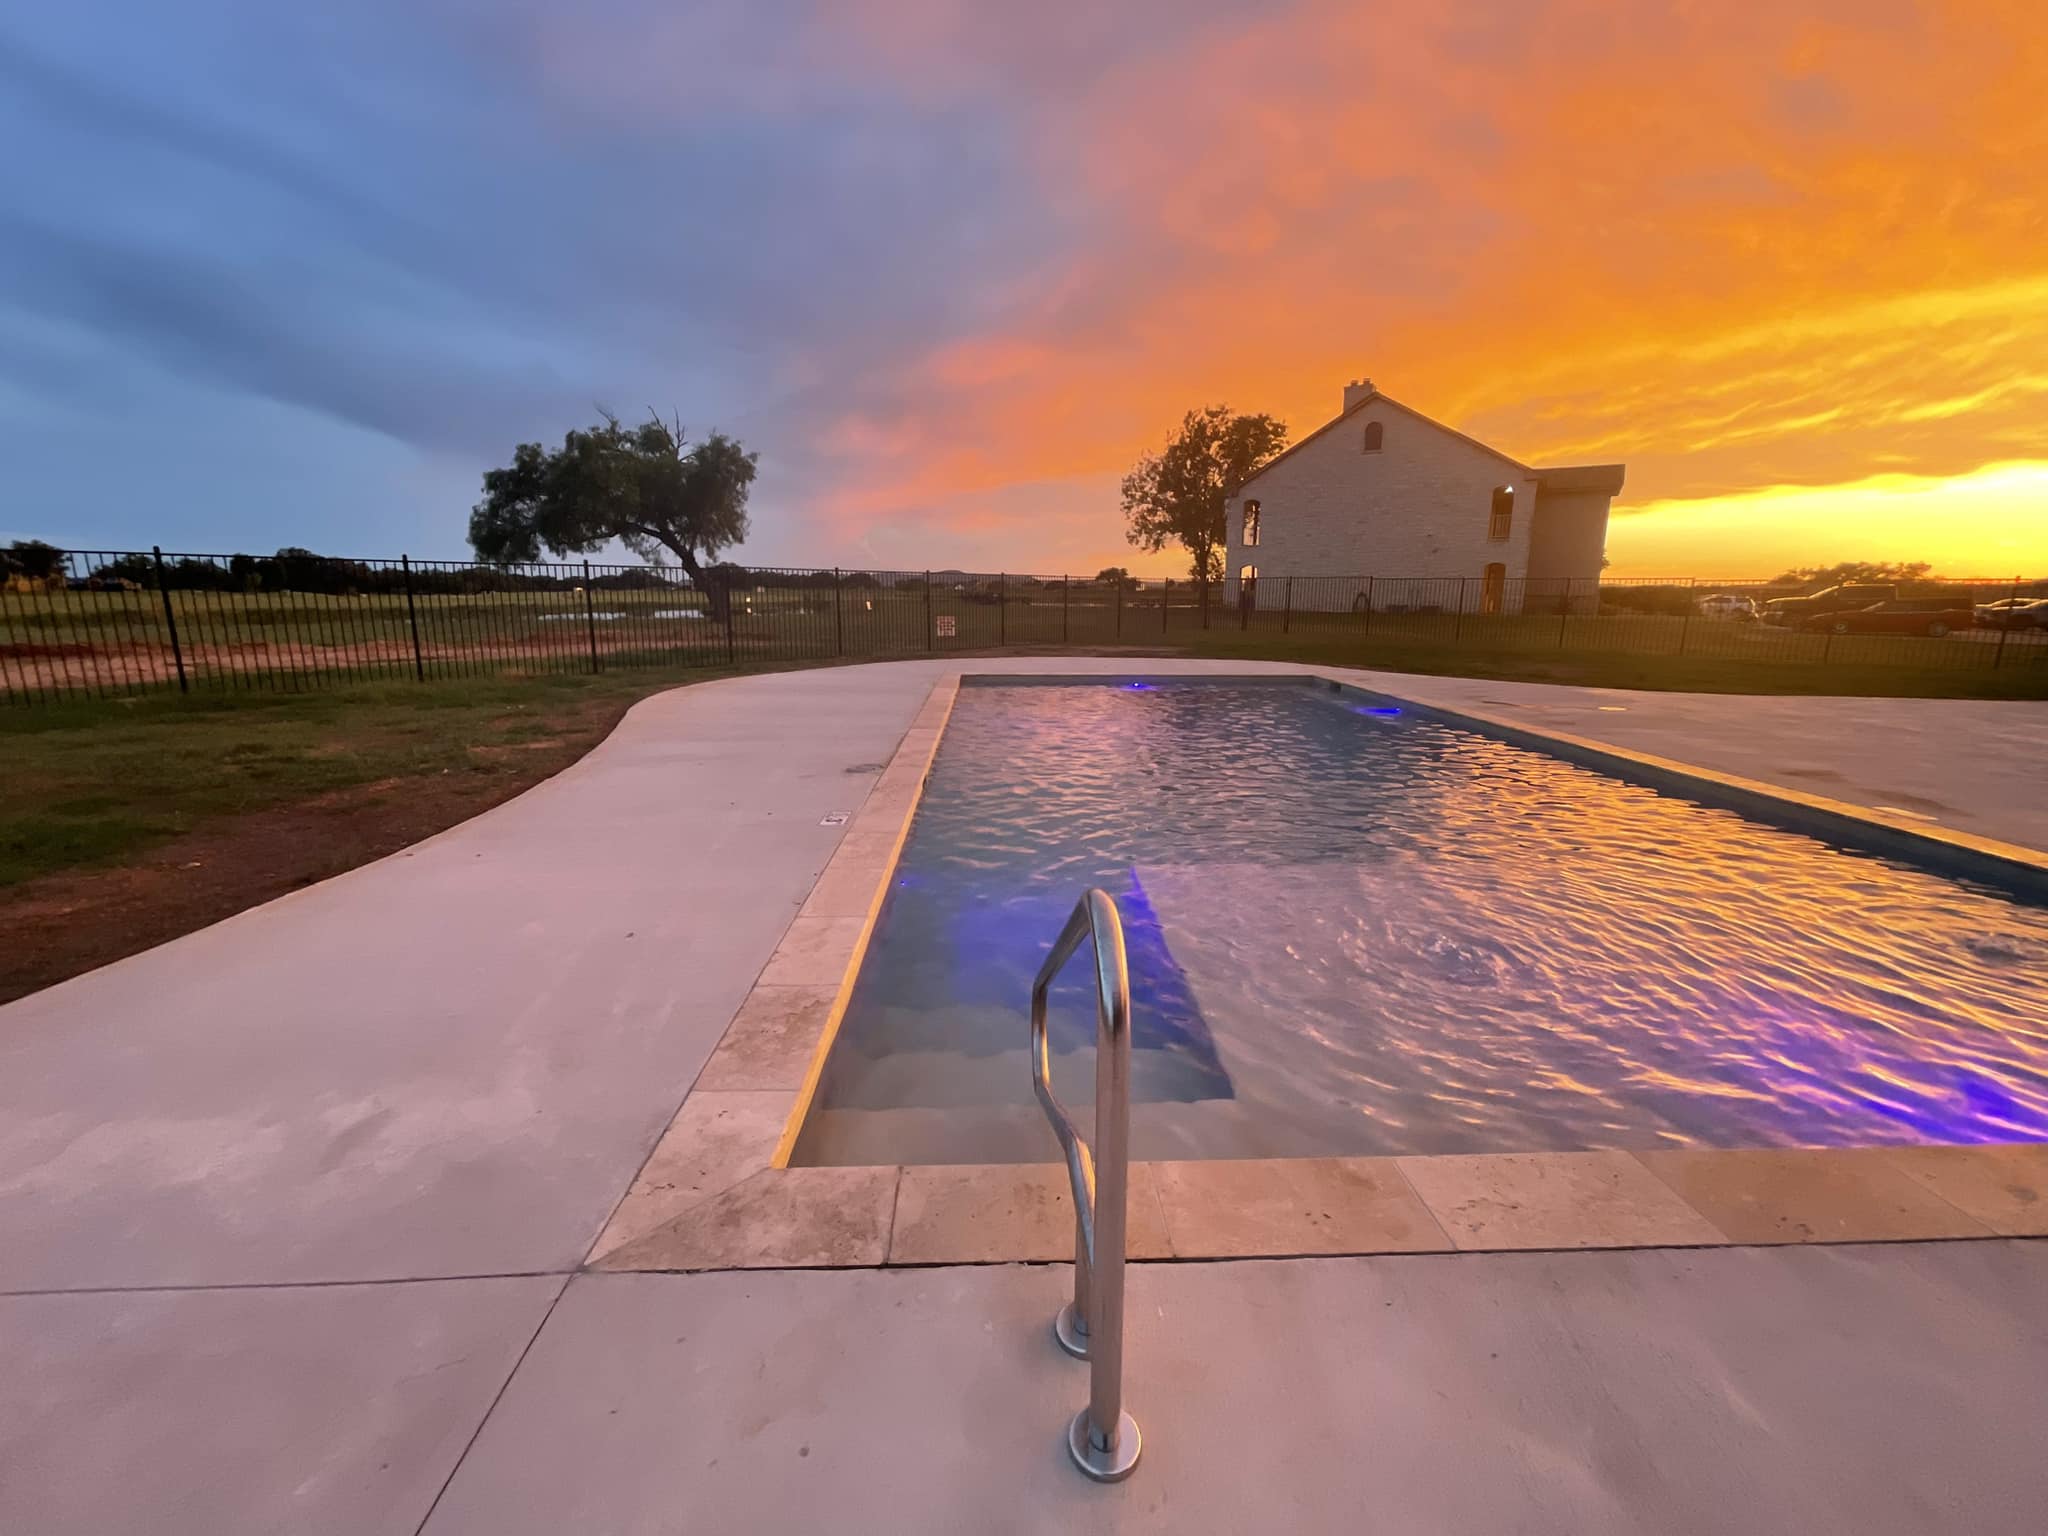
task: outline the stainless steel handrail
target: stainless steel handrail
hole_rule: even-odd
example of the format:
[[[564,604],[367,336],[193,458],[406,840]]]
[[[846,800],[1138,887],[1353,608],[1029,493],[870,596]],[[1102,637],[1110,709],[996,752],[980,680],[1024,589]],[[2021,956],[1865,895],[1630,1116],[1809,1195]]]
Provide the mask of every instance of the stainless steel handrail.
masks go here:
[[[1119,1481],[1135,1467],[1143,1443],[1137,1424],[1122,1407],[1122,1362],[1129,1135],[1130,999],[1126,951],[1118,911],[1108,893],[1093,887],[1084,893],[1036,976],[1031,1003],[1033,1087],[1065,1152],[1076,1211],[1075,1298],[1059,1313],[1054,1332],[1064,1350],[1091,1363],[1091,1399],[1069,1425],[1068,1448],[1082,1472],[1099,1481]],[[1093,942],[1098,1020],[1094,1146],[1083,1140],[1051,1087],[1046,1020],[1049,987],[1086,938]]]

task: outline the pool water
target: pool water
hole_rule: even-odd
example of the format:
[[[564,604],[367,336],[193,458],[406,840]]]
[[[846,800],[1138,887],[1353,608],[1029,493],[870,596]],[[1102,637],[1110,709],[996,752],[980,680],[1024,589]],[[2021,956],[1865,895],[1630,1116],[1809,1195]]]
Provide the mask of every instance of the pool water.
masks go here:
[[[1352,692],[1290,681],[972,682],[962,688],[798,1148],[797,1162],[1042,1161],[1054,1152],[1029,1088],[1027,1007],[1035,971],[1082,889],[1097,884],[1116,897],[1126,928],[1133,988],[1133,1149],[1138,1158],[1342,1155],[1681,1146],[1836,1146],[2048,1140],[2048,911],[1998,893],[1639,786]],[[1056,1083],[1071,1104],[1090,1098],[1094,1015],[1085,962],[1076,960],[1052,998]]]

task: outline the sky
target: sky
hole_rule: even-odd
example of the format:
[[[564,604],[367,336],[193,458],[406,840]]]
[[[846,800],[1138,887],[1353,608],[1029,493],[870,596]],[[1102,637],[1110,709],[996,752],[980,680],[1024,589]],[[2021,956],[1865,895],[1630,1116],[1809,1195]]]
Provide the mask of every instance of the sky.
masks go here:
[[[1530,463],[1627,462],[1608,545],[1615,574],[1748,576],[1845,559],[1929,559],[1947,574],[2048,573],[2048,36],[2035,0],[1734,5],[1687,0],[1298,1],[1092,0],[750,0],[350,0],[90,0],[0,16],[0,533],[68,545],[459,557],[483,470],[609,410],[732,432],[761,454],[748,563],[1174,574],[1184,563],[1125,543],[1116,484],[1194,406],[1273,412],[1305,437],[1355,376]]]

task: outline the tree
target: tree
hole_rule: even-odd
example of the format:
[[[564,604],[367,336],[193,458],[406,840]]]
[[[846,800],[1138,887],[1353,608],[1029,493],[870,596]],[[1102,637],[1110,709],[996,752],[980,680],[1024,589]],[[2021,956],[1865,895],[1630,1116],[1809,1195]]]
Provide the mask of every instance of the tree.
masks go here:
[[[0,555],[0,574],[17,574],[33,580],[45,580],[62,574],[66,565],[65,552],[40,539],[14,540]]]
[[[558,557],[595,550],[616,538],[650,565],[661,566],[663,552],[673,555],[721,619],[729,612],[730,583],[712,562],[721,549],[743,542],[748,530],[746,505],[759,457],[717,431],[692,446],[683,442],[680,429],[653,416],[632,428],[605,412],[602,424],[585,431],[569,431],[560,448],[549,452],[536,442],[517,446],[510,466],[485,472],[484,497],[472,510],[468,539],[480,558],[500,566],[537,560],[543,545]]]
[[[1098,571],[1093,580],[1095,584],[1113,590],[1135,590],[1139,584],[1126,568],[1119,566],[1111,566]]]
[[[1286,445],[1289,431],[1284,423],[1267,415],[1238,415],[1221,405],[1187,413],[1179,430],[1160,454],[1147,456],[1123,479],[1121,497],[1129,541],[1152,553],[1175,541],[1188,551],[1193,579],[1210,582],[1223,576],[1226,500],[1231,493]]]
[[[1914,562],[1841,562],[1825,567],[1794,568],[1772,579],[1771,585],[1798,585],[1820,590],[1841,584],[1910,583],[1929,580],[1932,567],[1930,561]]]

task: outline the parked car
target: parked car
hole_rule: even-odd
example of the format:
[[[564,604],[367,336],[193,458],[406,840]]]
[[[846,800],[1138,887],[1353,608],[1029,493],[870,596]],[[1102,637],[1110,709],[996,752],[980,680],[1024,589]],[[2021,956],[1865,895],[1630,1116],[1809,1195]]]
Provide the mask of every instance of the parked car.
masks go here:
[[[1759,617],[1759,608],[1754,599],[1740,594],[1718,593],[1700,598],[1697,603],[1697,611],[1703,618],[1753,621]]]
[[[2034,598],[2009,598],[1979,605],[1975,609],[1975,621],[1982,626],[2009,630],[2048,629],[2048,597]]]
[[[1913,598],[1881,602],[1862,609],[1815,615],[1802,620],[1799,627],[1812,631],[1827,631],[1837,634],[1916,634],[1938,637],[1974,626],[1974,608],[1957,606],[1951,598]]]
[[[1783,625],[1804,626],[1806,620],[1838,612],[1866,609],[1876,604],[1897,599],[1899,594],[1895,585],[1843,584],[1804,596],[1769,599],[1763,606],[1764,622]]]

